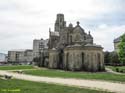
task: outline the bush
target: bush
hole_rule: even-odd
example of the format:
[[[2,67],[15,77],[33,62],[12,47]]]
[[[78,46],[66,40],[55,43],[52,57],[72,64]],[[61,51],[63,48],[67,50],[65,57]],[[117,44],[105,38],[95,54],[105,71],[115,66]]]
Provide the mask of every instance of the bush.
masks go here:
[[[104,51],[104,62],[106,65],[110,65],[117,66],[121,65],[120,61],[118,57],[118,54],[117,53],[113,51],[114,52],[110,52],[106,51],[105,53]]]
[[[104,51],[104,62],[106,65],[110,65],[110,52],[106,51],[105,53]]]
[[[121,68],[120,72],[123,73],[123,70]]]
[[[119,72],[119,68],[116,68],[116,72]]]
[[[125,69],[120,69],[119,72],[121,73],[125,73]]]
[[[112,65],[117,66],[120,64],[119,57],[118,59],[118,54],[115,52],[111,52],[110,55],[110,63],[111,61]]]

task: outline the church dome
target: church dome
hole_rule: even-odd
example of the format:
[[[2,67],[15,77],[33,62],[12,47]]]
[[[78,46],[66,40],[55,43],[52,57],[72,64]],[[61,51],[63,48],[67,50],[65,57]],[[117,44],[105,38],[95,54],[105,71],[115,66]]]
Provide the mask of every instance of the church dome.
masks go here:
[[[69,25],[69,27],[71,27],[72,29],[73,26],[71,22]]]

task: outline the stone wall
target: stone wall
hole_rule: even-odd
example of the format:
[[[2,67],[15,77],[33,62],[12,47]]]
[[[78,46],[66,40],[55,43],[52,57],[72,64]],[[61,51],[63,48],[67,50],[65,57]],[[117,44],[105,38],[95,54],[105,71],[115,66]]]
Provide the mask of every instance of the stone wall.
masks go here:
[[[99,48],[95,47],[83,47],[85,48],[79,47],[69,47],[71,48],[66,48],[64,51],[64,69],[75,71],[73,70],[81,70],[92,71],[96,72],[94,71],[100,71],[104,70],[104,58],[101,46],[100,48],[98,47]]]
[[[57,50],[51,49],[53,50],[49,50],[49,62],[48,67],[51,68],[55,68],[53,69],[58,68],[59,60],[59,52]]]
[[[61,59],[63,59],[63,65],[62,69],[66,70],[75,71],[82,71],[82,70],[94,72],[99,71],[103,71],[104,69],[104,56],[102,50],[102,48],[101,47],[89,46],[91,47],[86,46],[88,47],[83,46],[85,47],[79,46],[75,46],[71,47],[68,47],[64,49],[64,54],[62,54]],[[60,56],[59,56],[60,54],[58,50],[52,49],[53,50],[49,50],[49,62],[48,67],[50,68],[57,69],[55,68],[60,68]]]

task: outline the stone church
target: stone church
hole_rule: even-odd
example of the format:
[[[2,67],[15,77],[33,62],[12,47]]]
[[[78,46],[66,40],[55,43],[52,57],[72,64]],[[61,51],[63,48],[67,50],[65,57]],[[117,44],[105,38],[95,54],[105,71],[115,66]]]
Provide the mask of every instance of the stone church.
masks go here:
[[[51,29],[49,29],[49,33],[48,50],[48,62],[46,66],[46,67],[54,69],[61,69],[73,71],[90,71],[94,72],[99,71],[103,71],[104,69],[104,61],[103,48],[99,45],[94,44],[93,42],[93,38],[90,32],[90,30],[87,34],[84,29],[80,26],[80,22],[77,22],[75,27],[71,23],[67,26],[66,27],[66,22],[63,14],[57,14],[57,17],[55,23],[54,31],[51,31]]]

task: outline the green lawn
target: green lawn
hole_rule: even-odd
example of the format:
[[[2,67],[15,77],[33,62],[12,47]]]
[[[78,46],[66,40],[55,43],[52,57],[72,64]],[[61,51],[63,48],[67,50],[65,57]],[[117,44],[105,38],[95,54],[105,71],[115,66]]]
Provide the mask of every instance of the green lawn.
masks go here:
[[[117,68],[119,70],[119,72],[124,70],[125,71],[125,66],[107,66],[107,68],[109,68],[113,70],[114,71],[116,71]],[[124,72],[124,73],[125,73],[125,72]]]
[[[125,75],[120,75],[112,74],[104,72],[93,73],[87,72],[72,72],[60,70],[46,69],[42,69],[40,70],[28,70],[24,71],[24,73],[34,75],[42,76],[55,77],[71,78],[75,78],[86,79],[94,79],[103,80],[116,81],[125,82]]]
[[[12,66],[0,66],[0,70],[14,70],[27,69],[33,69],[34,67],[30,65],[16,65]]]
[[[82,88],[71,87],[67,86],[52,84],[42,83],[27,81],[14,79],[8,80],[4,80],[0,79],[0,93],[112,93],[110,92],[106,92],[99,90],[94,90]]]
[[[87,72],[73,72],[60,70],[50,69],[41,69],[31,70],[36,68],[32,67],[34,66],[24,65],[19,65],[15,66],[0,66],[0,70],[18,70],[23,69],[21,70],[26,69],[31,69],[29,70],[24,70],[23,72],[26,74],[28,74],[40,76],[55,77],[71,78],[75,78],[86,79],[92,79],[103,80],[116,81],[114,82],[118,81],[124,83],[125,81],[125,75],[120,75],[112,74],[104,72],[93,73]]]

